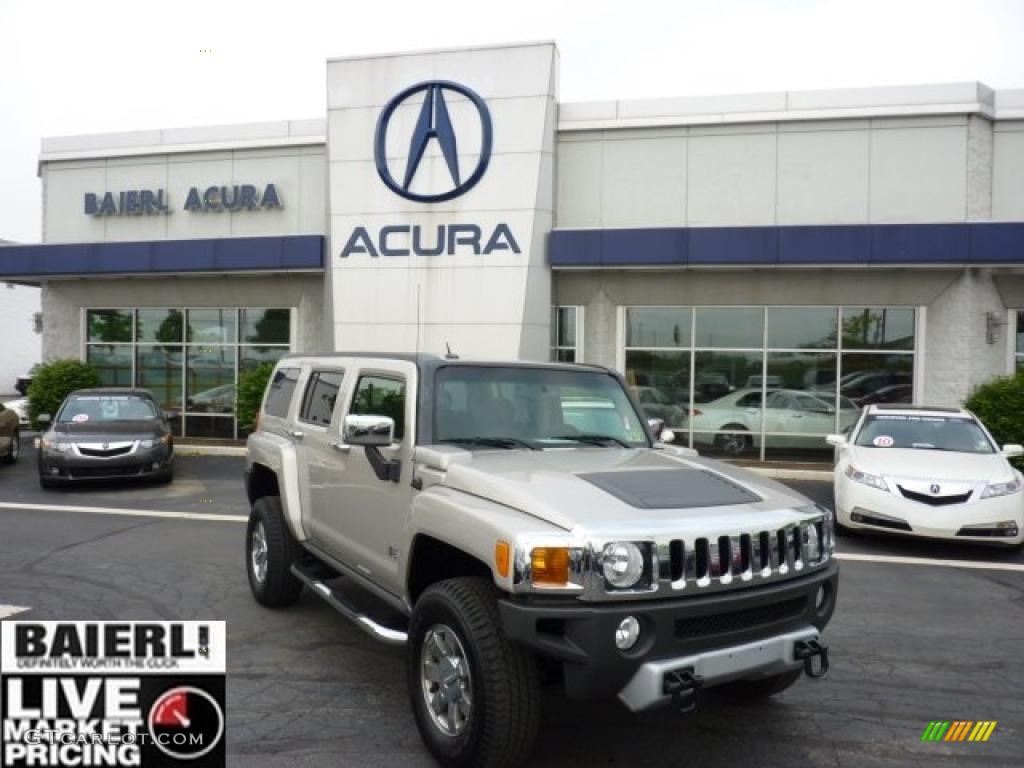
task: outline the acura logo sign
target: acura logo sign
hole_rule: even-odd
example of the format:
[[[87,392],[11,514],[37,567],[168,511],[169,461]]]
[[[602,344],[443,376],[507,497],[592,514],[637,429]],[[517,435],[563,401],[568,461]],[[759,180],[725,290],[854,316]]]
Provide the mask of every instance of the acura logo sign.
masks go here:
[[[492,125],[489,110],[481,97],[468,87],[451,81],[432,80],[419,83],[400,92],[387,103],[380,115],[375,132],[374,153],[377,172],[381,179],[393,192],[411,201],[426,203],[443,202],[462,195],[478,183],[486,171],[492,149]],[[449,110],[449,101],[453,96],[466,98],[474,107],[480,122],[481,141],[476,166],[469,175],[463,178],[459,163],[457,135]],[[409,140],[407,158],[399,180],[393,175],[388,163],[387,150],[388,137],[396,109],[423,92],[423,98],[418,117]],[[413,191],[427,147],[436,142],[446,166],[450,183],[444,191],[427,194]],[[405,147],[403,138],[395,137],[399,147]]]

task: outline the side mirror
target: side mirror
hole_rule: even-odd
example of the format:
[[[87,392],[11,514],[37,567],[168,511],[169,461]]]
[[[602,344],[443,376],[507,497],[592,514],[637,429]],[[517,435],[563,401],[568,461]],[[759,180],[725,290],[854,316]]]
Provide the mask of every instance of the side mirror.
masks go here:
[[[1017,444],[1006,444],[1002,446],[1002,455],[1007,458],[1015,458],[1024,455],[1024,446]]]
[[[42,413],[44,414],[40,414],[36,417],[36,421],[40,424],[49,424],[51,421],[51,415],[47,413]]]
[[[665,429],[665,425],[666,423],[664,419],[656,418],[647,418],[647,424],[652,435],[658,438]]]
[[[830,445],[837,447],[841,447],[847,445],[847,437],[841,434],[830,434],[826,436],[825,441]]]
[[[389,417],[377,415],[350,415],[344,418],[342,439],[344,443],[354,446],[373,447],[388,447],[394,442],[394,420]]]

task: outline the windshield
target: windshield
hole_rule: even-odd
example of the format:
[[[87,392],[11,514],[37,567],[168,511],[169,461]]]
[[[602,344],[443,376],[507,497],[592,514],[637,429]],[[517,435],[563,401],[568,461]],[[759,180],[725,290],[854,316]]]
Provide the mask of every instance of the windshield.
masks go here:
[[[646,430],[619,381],[610,375],[598,372],[536,368],[456,365],[442,367],[436,374],[434,427],[435,441],[494,447],[545,448],[578,445],[649,446]]]
[[[71,397],[60,411],[57,421],[78,423],[136,421],[152,420],[158,418],[156,407],[150,399],[134,395],[84,395]]]
[[[955,416],[919,415],[894,415],[868,415],[856,439],[856,445],[865,447],[934,450],[981,454],[994,454],[994,447],[982,429],[973,419]]]

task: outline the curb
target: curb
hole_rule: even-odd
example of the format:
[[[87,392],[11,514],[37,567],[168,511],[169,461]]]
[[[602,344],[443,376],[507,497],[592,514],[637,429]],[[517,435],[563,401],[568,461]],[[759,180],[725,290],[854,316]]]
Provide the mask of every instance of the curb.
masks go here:
[[[174,450],[176,456],[225,456],[244,457],[247,449],[243,446],[226,446],[202,445],[183,443],[175,443]]]

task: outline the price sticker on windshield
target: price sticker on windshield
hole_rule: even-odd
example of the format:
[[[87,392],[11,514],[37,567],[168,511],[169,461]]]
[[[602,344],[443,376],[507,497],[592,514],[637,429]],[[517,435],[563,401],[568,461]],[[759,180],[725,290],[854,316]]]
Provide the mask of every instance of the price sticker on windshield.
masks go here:
[[[90,419],[88,414],[80,413],[82,414],[77,414],[73,416],[72,421],[76,423],[81,423],[86,422]]]
[[[879,435],[873,439],[873,445],[876,447],[888,448],[893,446],[894,440],[891,436],[885,435]]]

